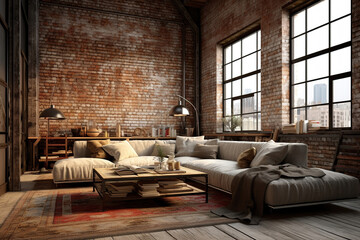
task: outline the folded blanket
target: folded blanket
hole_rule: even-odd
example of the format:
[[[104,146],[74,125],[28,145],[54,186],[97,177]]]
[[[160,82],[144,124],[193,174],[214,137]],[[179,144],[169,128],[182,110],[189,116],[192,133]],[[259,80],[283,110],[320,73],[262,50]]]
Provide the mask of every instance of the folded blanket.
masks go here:
[[[263,210],[266,190],[269,183],[282,177],[293,178],[298,178],[310,176],[313,177],[322,177],[326,174],[319,169],[313,169],[287,164],[281,165],[263,165],[249,169],[240,173],[235,176],[232,182],[232,200],[228,207],[221,208],[212,210],[212,212],[220,216],[225,216],[229,218],[236,218],[250,224],[258,224],[263,214]]]

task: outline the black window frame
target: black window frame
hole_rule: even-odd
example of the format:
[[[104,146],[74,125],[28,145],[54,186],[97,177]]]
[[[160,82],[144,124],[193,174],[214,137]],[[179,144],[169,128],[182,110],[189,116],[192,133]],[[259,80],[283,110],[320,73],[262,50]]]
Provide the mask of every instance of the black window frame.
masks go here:
[[[261,101],[258,100],[261,99],[261,65],[259,69],[259,62],[261,62],[261,42],[259,45],[259,37],[261,38],[261,28],[257,28],[253,30],[242,35],[235,40],[223,46],[223,55],[222,68],[223,72],[222,76],[223,96],[223,118],[228,117],[233,117],[240,116],[243,123],[244,116],[256,115],[256,129],[246,130],[243,129],[244,124],[241,123],[240,130],[234,130],[237,132],[246,132],[261,131]],[[252,76],[256,76],[256,91],[251,93],[243,94],[233,97],[232,95],[233,91],[233,87],[231,83],[231,97],[226,99],[226,84],[239,80],[243,79]],[[245,55],[243,55],[243,39],[255,33],[256,35],[256,50]],[[252,55],[252,54],[256,54],[256,70],[249,72],[245,74],[242,73],[243,63],[242,59]],[[231,66],[231,78],[226,81],[226,66],[240,60],[241,58],[241,75],[232,78],[233,73],[233,69]],[[256,97],[256,111],[243,113],[243,100],[252,97]],[[233,59],[232,56],[233,55],[232,46],[239,42],[241,40],[241,55],[238,59]],[[240,114],[234,114],[234,101],[238,101],[236,100],[240,100]],[[226,115],[226,101],[231,99],[231,115]],[[230,62],[226,63],[226,54],[225,52],[228,47],[231,47],[231,58]],[[229,132],[232,130],[225,129],[225,125],[223,123],[223,132]],[[242,94],[243,86],[243,82],[241,82],[241,86],[240,91]],[[259,84],[259,75],[260,77],[260,87]]]
[[[309,30],[307,28],[307,10],[322,1],[320,0],[311,3],[295,11],[290,14],[290,34],[289,38],[290,44],[290,122],[295,122],[294,110],[299,109],[305,109],[305,120],[320,120],[318,119],[308,119],[308,107],[328,106],[328,129],[351,129],[353,125],[352,120],[352,104],[353,98],[351,88],[350,91],[350,100],[334,102],[333,99],[333,81],[349,77],[350,79],[350,89],[353,83],[352,74],[352,32],[351,35],[350,41],[333,46],[331,46],[331,23],[350,17],[350,22],[352,18],[352,8],[350,8],[350,13],[342,16],[335,19],[331,20],[331,0],[328,3],[328,20],[327,22]],[[328,78],[328,102],[319,104],[307,104],[308,92],[307,84],[312,82]],[[328,48],[308,54],[307,53],[307,34],[325,26],[328,26]],[[350,71],[338,74],[331,75],[331,53],[344,48],[350,47]],[[323,55],[324,54],[328,54],[328,75],[319,78],[308,80],[307,77],[307,60]],[[350,103],[350,127],[334,127],[333,118],[333,104]],[[293,16],[305,10],[305,32],[304,32],[293,37]],[[305,83],[305,102],[303,106],[294,107],[294,99],[293,86],[299,85]],[[299,58],[293,59],[294,50],[293,39],[305,35],[305,55]],[[294,85],[293,65],[301,61],[305,61],[305,81],[296,83]],[[350,0],[350,6],[352,6],[352,0]],[[350,29],[352,29],[352,23]]]

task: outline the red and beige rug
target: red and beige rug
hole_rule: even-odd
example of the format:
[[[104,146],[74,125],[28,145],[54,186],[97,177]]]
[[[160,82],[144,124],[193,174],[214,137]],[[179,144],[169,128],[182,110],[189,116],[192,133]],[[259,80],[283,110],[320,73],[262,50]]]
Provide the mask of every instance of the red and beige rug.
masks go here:
[[[235,220],[219,217],[209,212],[212,209],[225,206],[230,202],[231,198],[228,194],[211,189],[209,193],[209,203],[205,203],[205,196],[201,195],[170,197],[159,199],[152,199],[133,201],[114,202],[103,211],[102,202],[97,193],[92,192],[92,188],[87,188],[43,190],[29,191],[21,198],[0,229],[0,239],[83,239],[153,231],[209,225],[233,222]]]

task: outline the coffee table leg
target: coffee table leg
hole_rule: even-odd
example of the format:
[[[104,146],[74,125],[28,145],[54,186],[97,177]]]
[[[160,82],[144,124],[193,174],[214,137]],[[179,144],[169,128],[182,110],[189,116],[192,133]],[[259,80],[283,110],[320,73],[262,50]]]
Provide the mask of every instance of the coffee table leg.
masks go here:
[[[95,192],[95,172],[93,168],[93,192]]]
[[[205,184],[206,192],[206,203],[208,203],[208,177],[206,174],[205,178],[206,186]]]

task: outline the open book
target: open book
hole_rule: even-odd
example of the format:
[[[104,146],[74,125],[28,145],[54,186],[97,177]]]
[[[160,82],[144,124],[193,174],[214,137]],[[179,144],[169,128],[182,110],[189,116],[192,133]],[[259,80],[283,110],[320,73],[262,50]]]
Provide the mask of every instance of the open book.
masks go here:
[[[121,165],[116,168],[115,173],[117,173],[119,175],[134,175],[148,173],[153,173],[153,171],[149,169],[138,167],[140,166],[128,165]]]

